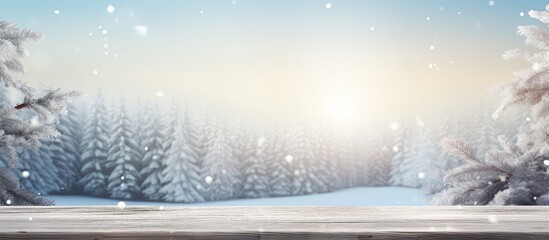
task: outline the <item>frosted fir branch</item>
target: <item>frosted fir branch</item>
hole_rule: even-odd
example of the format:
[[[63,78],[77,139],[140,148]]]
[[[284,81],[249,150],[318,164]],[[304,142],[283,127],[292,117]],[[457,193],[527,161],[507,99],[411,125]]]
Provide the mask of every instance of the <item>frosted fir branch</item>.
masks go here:
[[[530,45],[539,49],[543,49],[546,50],[548,46],[549,40],[549,32],[546,28],[537,26],[530,25],[528,26],[519,26],[517,32],[520,35],[526,37],[525,43]]]
[[[464,160],[468,162],[480,163],[480,160],[477,158],[475,150],[466,142],[464,140],[456,138],[449,138],[445,137],[442,141],[441,143],[441,147],[449,154],[458,158]]]
[[[530,10],[528,13],[530,17],[531,17],[540,21],[544,23],[549,24],[549,13],[546,11],[540,11]],[[549,7],[549,4],[548,6],[545,7]]]

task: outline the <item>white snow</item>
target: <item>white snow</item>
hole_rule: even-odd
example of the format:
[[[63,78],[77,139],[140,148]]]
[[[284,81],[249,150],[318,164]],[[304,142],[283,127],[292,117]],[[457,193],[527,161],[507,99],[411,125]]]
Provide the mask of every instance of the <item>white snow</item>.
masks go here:
[[[30,176],[30,172],[26,170],[24,170],[23,172],[22,170],[21,176],[24,178],[28,178]]]
[[[430,50],[434,50],[435,48],[434,44],[433,46],[432,44],[430,47]]]
[[[148,27],[143,25],[135,25],[134,28],[135,31],[138,36],[145,37],[148,35]]]
[[[109,7],[108,5],[106,9],[107,11],[107,12],[111,14],[114,13],[116,9],[115,8],[113,5],[109,5]]]
[[[326,9],[331,9],[332,8],[332,4],[330,3],[326,3],[325,6]]]
[[[293,156],[289,155],[285,156],[285,161],[286,161],[291,164],[293,161]]]
[[[489,6],[494,6],[495,4],[496,3],[492,0],[490,0],[488,3]]]
[[[59,15],[60,14],[60,10],[54,10],[54,14]]]
[[[519,15],[522,17],[525,15],[524,12],[520,12]]]
[[[213,180],[214,179],[210,176],[206,176],[208,177],[205,177],[205,181],[207,184],[211,184]]]
[[[549,160],[545,160],[543,161],[544,165],[549,166]]]
[[[118,208],[122,210],[126,208],[126,203],[123,201],[119,201],[117,204]]]
[[[192,206],[393,206],[397,205],[414,206],[422,206],[427,204],[421,190],[413,188],[393,187],[358,187],[330,193],[287,197],[252,199],[244,199],[186,204],[178,203],[174,203],[143,201],[124,201],[124,205],[130,205],[135,206],[139,205],[154,206],[175,206],[179,205]],[[57,206],[80,206],[103,205],[118,206],[119,201],[115,199],[99,198],[95,197],[70,195],[48,196],[55,200]]]

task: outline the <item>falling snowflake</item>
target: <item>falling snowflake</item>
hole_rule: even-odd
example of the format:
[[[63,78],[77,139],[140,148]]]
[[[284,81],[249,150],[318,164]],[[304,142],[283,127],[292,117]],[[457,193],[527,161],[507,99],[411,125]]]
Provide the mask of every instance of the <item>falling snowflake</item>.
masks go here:
[[[332,8],[332,4],[330,3],[326,3],[325,6],[326,9],[331,9]]]
[[[23,172],[22,170],[21,176],[24,178],[28,178],[30,176],[30,172],[26,170],[24,170]]]
[[[164,210],[164,206],[159,206],[159,210],[161,211]]]
[[[460,15],[461,15],[461,11],[458,11],[457,14]]]
[[[549,160],[545,160],[543,161],[544,165],[549,166]]]
[[[60,10],[54,10],[54,14],[59,15],[60,15]]]
[[[520,12],[519,15],[522,17],[525,15],[524,12]]]
[[[30,222],[31,221],[34,219],[31,217],[28,218]]]
[[[123,201],[119,201],[117,204],[118,208],[121,210],[122,210],[126,208],[126,203]]]
[[[109,32],[105,29],[104,29],[100,32],[104,35],[107,35],[108,33]]]
[[[425,173],[423,172],[419,172],[418,175],[419,180],[420,179],[424,179],[425,177]]]
[[[202,10],[201,9],[200,14],[203,14],[205,12]]]
[[[213,178],[211,176],[207,176],[206,178],[205,176],[205,181],[207,184],[211,184],[213,182]]]
[[[373,31],[376,29],[373,27],[371,27],[370,30]]]
[[[426,17],[426,20],[429,21],[432,19],[430,17]]]
[[[288,155],[286,156],[285,157],[285,161],[289,162],[287,163],[292,163],[294,158],[292,157],[294,156]]]
[[[145,37],[148,35],[148,27],[143,25],[135,25],[134,28],[135,31],[138,36]]]
[[[123,176],[120,177],[122,181],[123,180],[126,178]]]
[[[496,3],[492,0],[490,0],[488,3],[489,6],[494,6],[495,4]]]
[[[429,48],[431,49],[429,50],[434,50],[435,48],[434,44],[433,46],[432,44]]]
[[[109,47],[108,43],[104,43],[103,46],[103,48],[107,49]]]
[[[156,94],[157,97],[163,97],[164,96],[164,92],[162,91],[157,91]]]
[[[234,0],[232,2],[233,6],[235,4],[237,4],[237,2],[238,1]]]
[[[106,9],[107,11],[107,12],[111,14],[115,12],[115,10],[116,10],[114,6],[110,5],[109,6],[108,5]]]
[[[294,172],[294,176],[295,174],[296,176],[300,174],[300,171],[299,170],[295,170]]]
[[[392,150],[394,151],[392,152],[398,152],[399,151],[399,147],[397,146],[393,146]]]
[[[7,201],[6,199],[6,204],[9,205],[13,204],[12,203],[12,202],[9,198]]]

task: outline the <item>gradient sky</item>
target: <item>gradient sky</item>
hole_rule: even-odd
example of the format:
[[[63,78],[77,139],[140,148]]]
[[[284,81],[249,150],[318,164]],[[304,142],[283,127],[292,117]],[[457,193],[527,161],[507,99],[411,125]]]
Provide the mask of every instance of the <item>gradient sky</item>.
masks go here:
[[[526,15],[530,9],[543,9],[549,1],[531,0],[495,0],[491,7],[488,0],[327,0],[323,1],[287,0],[268,1],[248,0],[143,1],[33,0],[3,0],[0,9],[0,19],[13,21],[21,27],[45,33],[46,39],[29,46],[28,70],[25,78],[33,84],[44,84],[62,88],[84,90],[92,95],[100,88],[110,97],[126,96],[131,99],[138,96],[166,101],[176,98],[194,105],[207,105],[214,110],[236,114],[247,120],[279,120],[289,122],[306,118],[361,125],[385,122],[403,115],[423,115],[438,111],[458,102],[471,104],[493,84],[511,77],[514,70],[524,67],[524,63],[504,61],[501,56],[505,50],[524,47],[524,40],[515,34],[517,25],[538,24]],[[146,26],[148,33],[144,36],[137,33],[134,26]],[[106,12],[109,5],[116,7],[114,13]],[[164,97],[156,97],[158,91],[164,92]]]

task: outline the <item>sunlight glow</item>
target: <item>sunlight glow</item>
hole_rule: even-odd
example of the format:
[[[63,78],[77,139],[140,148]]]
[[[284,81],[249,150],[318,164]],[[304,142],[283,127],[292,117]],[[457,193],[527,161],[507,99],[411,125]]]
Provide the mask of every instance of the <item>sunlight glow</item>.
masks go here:
[[[346,91],[340,90],[341,91],[336,91],[330,94],[328,98],[327,105],[330,116],[331,115],[332,119],[338,122],[343,123],[347,123],[353,120],[357,117],[358,109],[358,101],[350,91]]]

